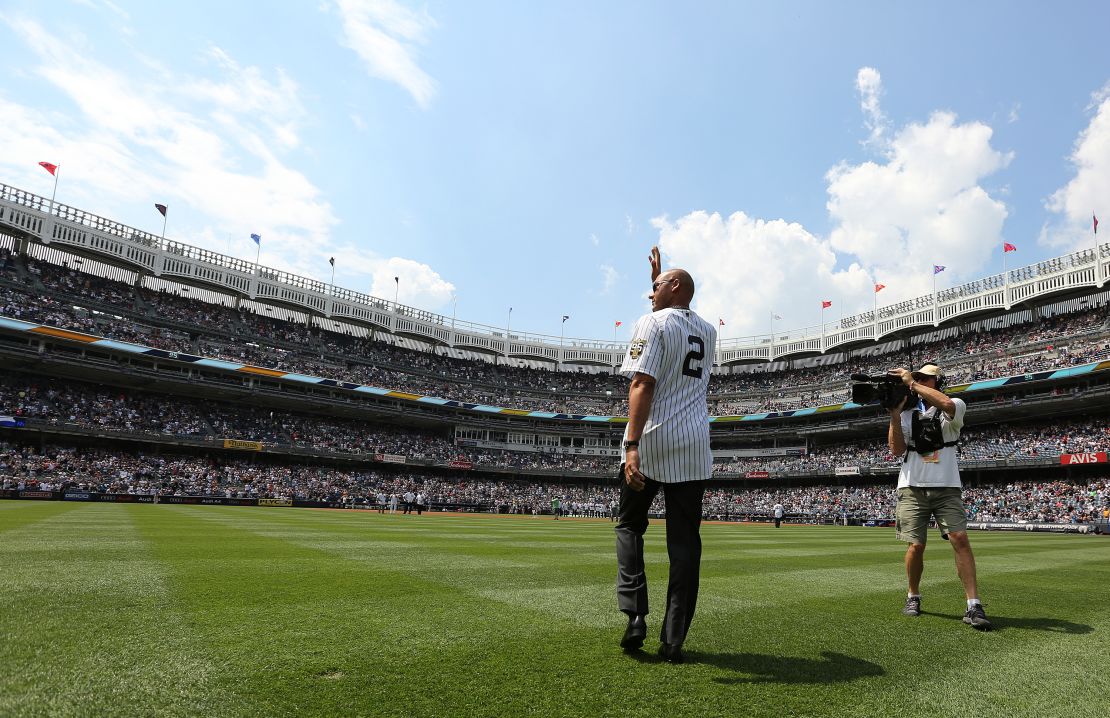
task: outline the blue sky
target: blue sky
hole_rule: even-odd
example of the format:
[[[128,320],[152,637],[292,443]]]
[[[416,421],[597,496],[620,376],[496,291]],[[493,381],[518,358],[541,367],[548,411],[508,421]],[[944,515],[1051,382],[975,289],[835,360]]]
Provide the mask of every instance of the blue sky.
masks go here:
[[[647,251],[658,242],[667,265],[689,268],[700,284],[695,307],[711,321],[724,318],[723,338],[767,332],[772,311],[782,331],[819,322],[821,299],[835,302],[826,319],[871,308],[874,282],[885,283],[879,305],[931,291],[933,264],[945,265],[941,288],[1001,270],[1003,240],[1019,246],[1007,259],[1012,267],[1092,244],[1091,212],[1110,215],[1110,68],[1094,28],[1110,25],[1105,3],[772,3],[408,3],[368,0],[259,4],[9,0],[0,11],[0,181],[49,195],[53,180],[35,164],[42,159],[61,165],[58,199],[155,232],[162,229],[153,202],[169,204],[168,236],[253,260],[250,232],[263,234],[262,262],[328,280],[328,256],[337,256],[336,283],[393,299],[398,275],[401,302],[451,315],[455,296],[459,318],[503,327],[512,306],[512,329],[558,335],[563,314],[567,337],[599,338],[625,338],[635,318],[647,309]]]

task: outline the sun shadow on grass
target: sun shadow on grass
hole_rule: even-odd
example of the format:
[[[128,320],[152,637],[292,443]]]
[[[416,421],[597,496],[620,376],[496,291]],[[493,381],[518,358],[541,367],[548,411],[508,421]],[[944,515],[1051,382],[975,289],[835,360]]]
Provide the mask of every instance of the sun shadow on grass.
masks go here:
[[[711,653],[696,651],[686,651],[686,664],[705,664],[742,674],[735,677],[714,678],[715,682],[724,684],[781,683],[812,684],[847,682],[861,678],[885,675],[884,669],[877,664],[835,652],[823,652],[820,659],[776,656],[750,653]],[[659,663],[663,660],[655,655],[637,651],[627,653],[628,657],[643,663]]]
[[[851,681],[866,677],[880,676],[885,674],[884,668],[865,660],[834,652],[822,652],[820,659],[795,657],[787,657],[747,653],[711,653],[689,652],[688,662],[704,663],[745,675],[725,678],[715,678],[714,682],[726,684],[779,683],[807,684],[838,683]]]
[[[1089,625],[1048,617],[1011,617],[988,614],[992,626],[991,631],[995,632],[1010,629],[1036,630],[1064,634],[1079,635],[1092,633],[1096,629]],[[962,621],[963,616],[922,611],[922,615],[926,615],[953,620]]]

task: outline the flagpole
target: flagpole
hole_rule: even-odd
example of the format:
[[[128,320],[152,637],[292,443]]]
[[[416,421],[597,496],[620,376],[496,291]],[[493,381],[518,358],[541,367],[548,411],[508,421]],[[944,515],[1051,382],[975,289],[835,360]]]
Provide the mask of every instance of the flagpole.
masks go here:
[[[565,323],[568,317],[564,314],[561,321],[560,330],[559,355],[559,360],[557,363],[557,368],[561,368],[563,355],[563,348],[565,328]]]
[[[939,314],[937,304],[937,300],[936,277],[938,272],[936,267],[940,265],[934,265],[933,270],[933,275],[932,279],[933,283],[933,312],[934,325],[935,327],[938,323]]]
[[[260,240],[255,244],[257,244],[256,255],[256,270],[259,263],[260,249]]]
[[[511,321],[512,307],[510,307],[508,312],[508,316],[506,328],[505,347],[505,356],[507,360],[509,351],[509,342],[511,327]]]
[[[877,341],[878,339],[878,324],[877,301],[878,290],[877,287],[873,293],[874,297],[873,308],[873,339]]]
[[[399,276],[395,276],[395,302],[394,300],[395,307],[395,311],[399,301]]]
[[[723,367],[723,363],[722,358],[720,352],[720,345],[722,338],[722,333],[721,329],[720,320],[717,334],[715,347],[716,361],[716,365],[719,367]]]
[[[58,174],[60,171],[60,164],[55,169],[54,175],[55,179],[54,187],[51,199],[51,214],[56,214],[55,209],[55,201],[56,193],[58,182]],[[1097,247],[1097,241],[1096,244]]]
[[[770,339],[769,347],[768,360],[769,362],[773,361],[774,332],[774,312],[772,308],[770,311],[770,326],[769,341]]]
[[[163,241],[165,237],[166,227],[168,219],[168,205],[166,211],[167,212],[163,213],[164,219],[162,234]]]

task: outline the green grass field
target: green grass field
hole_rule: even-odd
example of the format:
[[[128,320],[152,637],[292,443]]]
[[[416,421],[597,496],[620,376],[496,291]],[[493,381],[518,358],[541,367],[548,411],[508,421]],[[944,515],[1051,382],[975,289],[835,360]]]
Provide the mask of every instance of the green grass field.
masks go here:
[[[899,614],[904,595],[901,547],[888,529],[706,525],[700,605],[687,644],[689,663],[675,666],[656,661],[658,610],[649,617],[649,642],[639,657],[625,656],[617,646],[625,619],[615,608],[612,524],[605,522],[482,516],[411,516],[287,509],[82,504],[0,501],[0,716],[87,715],[677,716],[682,715],[986,716],[1103,715],[1110,695],[1110,540],[1098,537],[1013,533],[973,534],[984,598],[997,630],[980,634],[960,622],[964,604],[948,545],[932,536],[923,587],[925,615],[915,620]],[[647,551],[654,609],[662,606],[667,568],[662,526],[651,526]]]

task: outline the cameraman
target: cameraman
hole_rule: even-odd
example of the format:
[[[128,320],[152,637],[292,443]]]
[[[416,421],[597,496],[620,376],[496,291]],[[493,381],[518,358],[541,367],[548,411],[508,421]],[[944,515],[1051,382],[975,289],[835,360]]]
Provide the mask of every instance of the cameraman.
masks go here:
[[[945,375],[935,363],[926,363],[919,370],[911,372],[901,368],[891,370],[889,374],[898,378],[909,388],[911,395],[890,412],[888,443],[891,455],[903,457],[897,488],[896,527],[898,540],[909,543],[905,559],[909,590],[903,613],[909,616],[919,616],[921,612],[920,583],[929,522],[934,516],[944,538],[949,540],[954,550],[958,574],[965,588],[967,607],[963,622],[977,629],[989,630],[991,625],[984,612],[977,591],[975,562],[966,531],[967,523],[955,448],[964,420],[966,405],[962,399],[949,397],[940,390]]]

